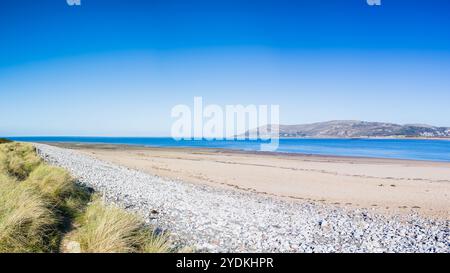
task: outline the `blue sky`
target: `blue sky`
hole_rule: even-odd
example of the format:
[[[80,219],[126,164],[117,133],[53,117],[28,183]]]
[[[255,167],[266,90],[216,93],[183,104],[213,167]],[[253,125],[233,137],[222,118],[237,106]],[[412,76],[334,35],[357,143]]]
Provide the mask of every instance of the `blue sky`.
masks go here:
[[[170,110],[176,104],[193,104],[193,96],[202,96],[205,104],[280,104],[281,123],[290,124],[340,119],[354,119],[403,123],[425,123],[450,127],[450,2],[445,0],[418,1],[384,0],[379,7],[368,6],[364,0],[274,1],[194,1],[82,0],[82,6],[68,6],[64,0],[2,0],[0,4],[0,135],[75,135],[154,136],[169,135],[172,120]]]

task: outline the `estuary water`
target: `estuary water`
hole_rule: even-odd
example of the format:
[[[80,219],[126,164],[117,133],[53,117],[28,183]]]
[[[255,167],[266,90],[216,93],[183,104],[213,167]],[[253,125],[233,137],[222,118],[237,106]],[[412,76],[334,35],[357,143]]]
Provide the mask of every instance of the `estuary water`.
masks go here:
[[[443,161],[450,162],[450,141],[446,140],[397,139],[305,139],[280,139],[278,148],[275,152],[324,155],[369,157],[435,161]],[[208,148],[218,148],[251,151],[260,151],[260,145],[265,141],[257,140],[182,140],[178,141],[168,137],[9,137],[13,140],[28,142],[51,142],[84,143],[121,144],[155,147],[175,147]]]

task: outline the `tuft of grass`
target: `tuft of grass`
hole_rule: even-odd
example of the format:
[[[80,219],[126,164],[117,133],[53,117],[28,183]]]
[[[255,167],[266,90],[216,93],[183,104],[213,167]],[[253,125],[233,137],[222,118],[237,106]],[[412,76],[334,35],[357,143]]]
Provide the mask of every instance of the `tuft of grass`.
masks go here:
[[[4,153],[0,148],[0,174],[7,174],[7,165],[8,159],[6,153]]]
[[[75,185],[71,192],[71,195],[63,199],[59,207],[60,212],[66,217],[72,221],[81,215],[84,211],[91,198],[91,194],[83,187],[76,184]]]
[[[24,184],[18,182],[2,174],[0,177],[0,252],[46,252],[51,250],[56,219],[54,214],[49,207],[42,195],[41,195],[32,188]]]
[[[18,143],[13,142],[6,144],[0,145],[0,154],[3,154],[0,157],[0,171],[6,171],[10,175],[20,180],[26,179],[30,173],[32,171],[41,164],[41,160],[37,154],[34,147],[30,144]]]
[[[166,236],[157,235],[145,225],[139,217],[112,205],[104,205],[97,200],[89,205],[85,213],[80,220],[81,227],[76,231],[73,237],[80,245],[82,252],[97,253],[114,253],[137,252],[150,252],[154,253],[163,252],[169,252],[170,247]]]
[[[165,253],[172,252],[173,250],[170,243],[168,234],[164,233],[158,233],[154,231],[150,232],[148,229],[144,229],[142,233],[143,238],[142,239],[142,243],[143,241],[141,248],[140,247],[139,252],[148,253]]]
[[[64,169],[47,165],[42,164],[33,170],[25,182],[31,185],[36,187],[41,192],[52,201],[59,203],[67,197],[68,197],[73,193],[75,189],[75,185],[71,177]]]
[[[75,218],[82,213],[87,204],[90,200],[90,193],[83,187],[75,183],[73,178],[69,174],[68,172],[61,168],[47,165],[45,164],[41,164],[30,173],[28,178],[23,182],[35,188],[44,195],[51,204],[65,217]]]

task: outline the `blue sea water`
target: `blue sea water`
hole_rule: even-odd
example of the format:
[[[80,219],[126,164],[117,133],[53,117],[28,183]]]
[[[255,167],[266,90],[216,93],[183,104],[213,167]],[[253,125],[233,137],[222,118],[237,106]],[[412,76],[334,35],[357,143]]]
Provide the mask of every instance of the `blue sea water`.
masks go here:
[[[424,140],[402,139],[280,139],[279,147],[276,152],[327,155],[390,158],[435,161],[443,161],[450,162],[450,141],[442,140]],[[89,143],[117,144],[138,145],[156,147],[188,147],[211,148],[218,148],[251,151],[260,151],[260,144],[264,142],[259,140],[216,140],[212,141],[202,140],[185,140],[177,141],[171,138],[165,137],[149,137],[145,138],[133,137],[11,137],[12,140],[28,142],[56,142]]]

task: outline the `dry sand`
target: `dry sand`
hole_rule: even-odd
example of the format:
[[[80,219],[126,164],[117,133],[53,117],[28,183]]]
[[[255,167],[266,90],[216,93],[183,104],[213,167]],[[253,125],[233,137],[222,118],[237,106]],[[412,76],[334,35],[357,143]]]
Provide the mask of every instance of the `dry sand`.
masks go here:
[[[118,145],[82,144],[52,144],[59,146],[80,150],[99,159],[164,177],[179,179],[183,181],[256,192],[277,197],[299,201],[311,201],[353,208],[355,207],[372,209],[385,213],[405,213],[416,212],[422,215],[450,220],[450,163],[346,157],[320,156],[245,152],[215,149],[173,148],[153,148]]]

